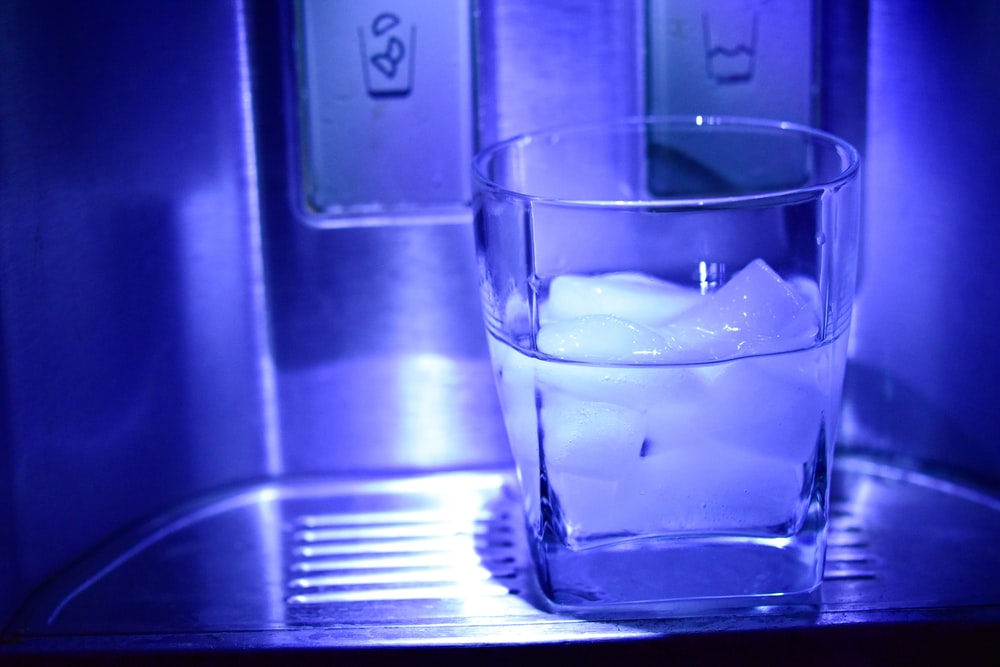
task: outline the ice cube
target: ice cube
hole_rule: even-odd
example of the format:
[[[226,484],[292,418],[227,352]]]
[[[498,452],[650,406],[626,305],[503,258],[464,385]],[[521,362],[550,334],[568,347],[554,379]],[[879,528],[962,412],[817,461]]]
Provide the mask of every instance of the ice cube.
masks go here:
[[[636,365],[586,365],[572,362],[540,361],[537,366],[537,381],[540,389],[551,388],[564,391],[578,399],[616,404],[642,411],[651,401],[656,401],[659,397],[687,389],[674,386],[673,378],[664,375],[659,368],[643,365],[647,360],[656,361],[663,341],[655,332],[641,325],[610,316],[592,315],[546,325],[538,334],[538,348],[544,353],[576,361],[583,360]]]
[[[625,366],[612,366],[590,365],[568,362],[547,362],[539,361],[536,368],[537,385],[541,391],[553,388],[570,394],[578,399],[616,404],[642,411],[677,398],[697,395],[700,378],[684,367],[674,368],[643,365]]]
[[[525,491],[524,498],[529,519],[538,518],[540,510],[538,494],[529,492],[532,488],[537,489],[537,482],[540,472],[538,449],[538,426],[535,396],[535,360],[490,336],[488,340],[502,411],[511,451],[522,486]]]
[[[800,294],[761,259],[756,259],[741,270],[712,296],[719,314],[717,325],[723,330],[742,333],[745,339],[760,353],[783,351],[813,344],[818,328],[816,314]]]
[[[650,400],[646,412],[647,425],[643,451],[643,456],[653,456],[676,450],[705,447],[712,442],[707,433],[709,423],[714,418],[713,409],[713,398],[706,390],[704,382],[698,375],[696,368],[682,367],[676,370],[689,376],[683,379],[677,377],[676,391],[657,395],[655,400]]]
[[[712,364],[682,366],[673,370],[687,374],[683,381],[677,377],[678,390],[646,402],[647,422],[645,455],[656,455],[681,447],[718,445],[801,464],[815,455],[821,424],[832,414],[829,404],[829,352],[826,346],[787,354],[740,358]]]
[[[814,343],[818,327],[816,314],[804,298],[761,259],[756,259],[736,274],[716,292],[679,316],[659,331],[666,341],[666,354],[680,360],[710,360],[750,354],[776,353],[806,347]]]
[[[597,534],[621,533],[622,529],[620,522],[616,521],[613,511],[618,485],[617,480],[602,480],[569,472],[549,472],[549,482],[552,492],[557,499],[559,512],[566,535],[567,544],[572,548],[578,545],[578,540]]]
[[[529,302],[526,296],[515,289],[511,288],[511,294],[507,299],[504,307],[502,328],[507,331],[527,331],[530,327],[530,311]]]
[[[490,337],[489,341],[491,357],[495,371],[497,388],[507,426],[511,436],[523,434],[529,434],[532,438],[536,438],[537,428],[535,397],[535,360],[521,353],[509,346]]]
[[[702,435],[714,443],[758,455],[803,464],[815,456],[820,430],[827,413],[827,397],[829,393],[829,347],[820,347],[782,355],[768,355],[742,358],[705,367],[702,374],[704,397],[698,406],[699,415],[691,417],[692,422],[701,424]]]
[[[539,351],[560,359],[581,361],[641,363],[655,361],[663,352],[665,343],[662,337],[653,330],[641,324],[610,315],[586,315],[576,318],[554,322],[541,327],[537,336],[537,346]]]
[[[618,272],[596,276],[565,275],[554,278],[549,287],[548,299],[542,303],[540,316],[542,324],[596,314],[611,315],[653,327],[661,325],[673,317],[696,304],[702,297],[698,291],[636,272]]]
[[[673,450],[661,455],[642,458],[630,477],[620,479],[613,512],[623,526],[636,533],[686,532],[691,533],[726,532],[736,530],[753,534],[765,534],[794,524],[803,510],[803,467],[720,447],[692,447]]]
[[[645,421],[641,412],[620,405],[580,400],[573,396],[553,390],[541,393],[540,421],[542,444],[546,469],[551,473],[571,473],[597,479],[616,480],[623,469],[640,457],[645,431]]]
[[[821,294],[818,286],[816,282],[810,278],[802,275],[791,276],[787,281],[788,285],[797,293],[802,303],[806,304],[813,313],[818,323],[823,313]]]

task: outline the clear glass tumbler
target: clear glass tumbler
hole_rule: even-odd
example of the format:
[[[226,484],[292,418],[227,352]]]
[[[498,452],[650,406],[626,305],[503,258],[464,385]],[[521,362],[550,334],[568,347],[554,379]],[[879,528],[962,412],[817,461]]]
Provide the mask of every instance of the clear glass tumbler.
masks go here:
[[[474,216],[483,308],[496,382],[524,500],[530,542],[541,587],[553,609],[654,607],[683,600],[767,600],[814,591],[821,581],[827,529],[829,485],[855,284],[859,229],[859,158],[855,149],[838,138],[807,127],[773,121],[716,117],[630,119],[525,134],[488,148],[474,159]]]

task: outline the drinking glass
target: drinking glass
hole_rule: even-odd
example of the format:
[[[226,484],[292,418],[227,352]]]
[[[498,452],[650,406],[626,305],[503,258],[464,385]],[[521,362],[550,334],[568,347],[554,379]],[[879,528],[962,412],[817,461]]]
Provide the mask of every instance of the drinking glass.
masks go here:
[[[474,160],[474,222],[483,312],[495,378],[520,485],[537,579],[551,609],[659,608],[680,601],[776,601],[809,594],[819,586],[824,563],[832,457],[836,436],[855,283],[859,229],[858,151],[836,137],[808,127],[770,120],[700,116],[687,118],[634,118],[540,131],[512,138],[484,150]]]

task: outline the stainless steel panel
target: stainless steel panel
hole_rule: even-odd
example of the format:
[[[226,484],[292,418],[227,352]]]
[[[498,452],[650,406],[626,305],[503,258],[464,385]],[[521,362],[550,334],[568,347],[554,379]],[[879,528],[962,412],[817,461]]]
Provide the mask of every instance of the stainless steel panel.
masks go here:
[[[586,618],[546,612],[530,565],[513,476],[509,470],[385,477],[347,477],[294,480],[237,490],[176,511],[114,544],[36,597],[14,626],[24,648],[42,651],[66,635],[90,635],[89,645],[229,647],[301,647],[319,648],[475,645],[479,647],[643,639],[712,634],[712,643],[751,630],[814,629],[921,621],[1000,622],[1000,572],[993,566],[1000,555],[1000,498],[923,472],[867,457],[844,456],[837,467],[832,498],[833,516],[830,551],[821,591],[811,599],[746,608],[707,603],[679,607],[656,618],[627,611],[604,610]],[[915,625],[909,640],[920,643],[920,626]],[[120,637],[100,640],[109,631]]]
[[[435,469],[496,464],[510,460],[488,359],[476,285],[470,226],[466,225],[421,225],[332,230],[311,229],[291,218],[268,220],[271,304],[270,312],[281,414],[284,468],[288,473],[363,470]]]
[[[479,146],[484,146],[515,134],[570,122],[634,115],[643,112],[645,101],[643,26],[643,0],[628,0],[614,3],[561,0],[540,3],[529,0],[479,0],[477,4],[477,33],[476,104]]]
[[[995,121],[1000,115],[1000,45],[995,37],[1000,26],[1000,3],[962,3],[912,1],[871,3],[866,178],[867,206],[861,285],[857,301],[844,438],[916,456],[1000,483],[1000,450],[995,437],[1000,425],[997,388],[990,380],[1000,374],[1000,349],[992,335],[1000,324],[1000,286],[992,268],[1000,251],[1000,237],[994,224],[997,177],[1000,172],[1000,132]]]
[[[255,166],[243,3],[237,2],[3,2],[0,7],[0,302],[3,431],[0,460],[0,620],[33,587],[113,533],[168,506],[222,484],[270,473],[266,350],[256,218]]]

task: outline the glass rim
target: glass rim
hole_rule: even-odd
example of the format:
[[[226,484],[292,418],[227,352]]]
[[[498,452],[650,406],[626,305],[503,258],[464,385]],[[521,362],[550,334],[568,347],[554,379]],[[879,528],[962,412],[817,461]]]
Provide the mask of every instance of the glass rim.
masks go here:
[[[794,122],[753,117],[718,115],[637,115],[617,119],[558,125],[518,134],[494,143],[478,152],[472,160],[472,171],[474,180],[489,190],[527,201],[559,206],[601,209],[643,210],[648,209],[689,210],[724,208],[748,205],[767,205],[812,198],[821,193],[838,189],[854,179],[860,170],[861,160],[859,151],[846,140],[836,135],[814,127]],[[488,176],[485,167],[486,163],[503,151],[559,134],[628,127],[629,126],[671,126],[689,128],[702,128],[723,127],[798,135],[824,144],[836,151],[844,165],[834,177],[821,179],[800,187],[765,189],[745,193],[696,196],[671,196],[632,200],[580,199],[533,194],[508,187]]]

